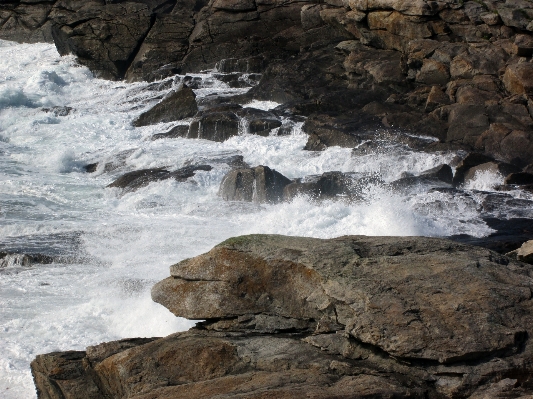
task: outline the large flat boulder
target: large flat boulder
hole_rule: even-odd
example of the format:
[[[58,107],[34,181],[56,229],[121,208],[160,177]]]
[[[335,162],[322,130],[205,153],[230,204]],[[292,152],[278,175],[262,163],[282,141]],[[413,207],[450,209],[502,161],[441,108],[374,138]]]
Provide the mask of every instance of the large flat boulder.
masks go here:
[[[529,328],[533,327],[530,312],[533,269],[485,249],[466,246],[443,240],[426,238],[345,237],[329,240],[307,238],[259,235],[234,238],[221,244],[208,253],[182,262],[171,267],[171,277],[155,285],[152,292],[153,299],[167,307],[177,315],[194,319],[218,319],[236,317],[248,314],[266,314],[299,319],[325,319],[329,322],[343,325],[347,334],[357,340],[380,349],[392,356],[408,359],[422,359],[444,364],[487,357],[500,353],[508,355],[520,351],[527,340]]]

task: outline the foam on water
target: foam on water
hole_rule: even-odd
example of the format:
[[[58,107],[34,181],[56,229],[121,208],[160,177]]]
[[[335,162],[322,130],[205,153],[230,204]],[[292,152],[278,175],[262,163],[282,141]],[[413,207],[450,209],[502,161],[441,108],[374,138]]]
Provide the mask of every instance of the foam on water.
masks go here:
[[[270,233],[322,237],[334,237],[347,234],[440,236],[464,233],[482,237],[491,231],[480,218],[480,199],[474,196],[458,198],[449,193],[420,191],[407,196],[378,185],[368,187],[361,200],[319,202],[300,196],[288,203],[273,205],[224,202],[217,194],[221,179],[230,170],[223,160],[240,154],[249,165],[268,165],[292,179],[334,170],[376,175],[386,182],[396,180],[404,170],[416,174],[452,159],[453,153],[431,154],[392,148],[356,158],[349,149],[334,147],[322,152],[303,151],[307,138],[297,123],[291,135],[263,137],[243,134],[222,143],[199,140],[178,139],[146,140],[153,134],[168,131],[175,123],[134,128],[130,122],[164,95],[157,87],[174,87],[182,78],[170,79],[155,84],[112,82],[95,79],[86,68],[78,66],[72,57],[59,57],[54,47],[47,44],[24,45],[0,41],[0,235],[0,246],[17,239],[16,248],[40,248],[21,236],[36,237],[56,255],[78,254],[77,261],[24,268],[16,265],[0,272],[0,397],[8,399],[36,397],[28,363],[38,354],[56,350],[79,349],[104,341],[134,336],[161,336],[188,328],[193,322],[177,318],[150,300],[150,288],[155,282],[168,276],[169,265],[204,252],[223,240],[239,234]],[[104,187],[125,172],[143,168],[162,167],[174,170],[189,164],[209,163],[215,167],[211,172],[198,171],[195,177],[184,183],[168,180],[151,184],[129,194]],[[246,89],[232,89],[209,74],[194,75],[206,84],[195,92],[200,97],[243,93]],[[103,160],[115,163],[116,170],[105,172],[103,166],[94,174],[83,173],[83,165]],[[276,107],[278,103],[254,101],[246,106],[267,110]],[[71,112],[62,116],[41,107],[71,106]],[[476,183],[472,188],[491,188],[492,184]]]

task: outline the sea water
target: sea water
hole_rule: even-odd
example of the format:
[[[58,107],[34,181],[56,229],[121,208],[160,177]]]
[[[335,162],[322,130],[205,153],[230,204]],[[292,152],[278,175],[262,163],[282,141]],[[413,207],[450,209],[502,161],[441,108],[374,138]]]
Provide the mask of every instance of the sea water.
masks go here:
[[[169,130],[175,123],[133,128],[132,121],[181,81],[179,76],[155,83],[111,82],[95,78],[88,69],[77,64],[73,57],[60,57],[51,44],[18,44],[0,40],[0,249],[48,254],[58,261],[26,268],[15,260],[0,270],[0,399],[36,398],[29,365],[37,354],[65,350],[82,350],[89,345],[127,337],[164,336],[193,326],[195,322],[178,318],[150,299],[150,287],[169,275],[169,265],[204,252],[231,236],[254,233],[269,233],[327,238],[350,234],[447,236],[462,233],[480,237],[492,232],[482,219],[483,192],[502,182],[503,177],[493,174],[477,176],[470,184],[471,195],[458,197],[449,192],[414,188],[407,193],[394,192],[379,185],[368,185],[361,201],[331,200],[320,202],[301,196],[290,202],[272,205],[223,201],[217,194],[222,177],[230,170],[224,160],[240,154],[249,165],[266,165],[293,179],[335,170],[378,176],[385,182],[395,181],[405,171],[415,174],[450,161],[458,154],[416,152],[392,146],[364,156],[353,156],[350,149],[333,147],[321,152],[303,151],[308,137],[301,130],[302,123],[295,123],[291,135],[261,137],[244,133],[223,143],[185,139],[148,140],[151,135]],[[185,183],[169,180],[152,183],[130,194],[105,187],[121,174],[142,168],[165,167],[170,170],[201,162],[213,165],[213,171],[200,171]],[[193,75],[203,82],[195,91],[198,97],[238,94],[247,89],[231,89],[208,73]],[[106,173],[101,165],[95,173],[86,173],[83,166],[95,162],[115,162],[117,168]],[[256,101],[244,105],[269,110],[277,103]],[[523,193],[514,192],[514,197],[532,199]]]

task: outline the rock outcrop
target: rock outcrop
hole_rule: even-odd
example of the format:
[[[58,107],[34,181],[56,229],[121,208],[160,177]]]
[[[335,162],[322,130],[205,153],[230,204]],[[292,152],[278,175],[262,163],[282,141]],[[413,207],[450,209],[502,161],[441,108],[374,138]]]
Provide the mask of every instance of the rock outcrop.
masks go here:
[[[68,0],[32,1],[13,0],[0,5],[0,37],[19,40],[49,40],[52,35],[61,54],[71,53],[100,76],[113,79],[152,80],[180,73],[218,68],[222,78],[235,72],[264,73],[258,85],[251,90],[248,97],[288,103],[297,114],[314,117],[304,130],[310,134],[308,150],[320,150],[330,145],[354,146],[360,143],[354,132],[379,127],[393,127],[433,136],[447,145],[482,152],[501,161],[523,167],[533,162],[533,63],[533,5],[527,0],[456,1],[404,0],[373,1],[331,0],[321,3],[274,0],[265,1],[218,0],[204,1],[148,0],[72,2]],[[226,121],[229,115],[218,115]]]
[[[89,347],[86,352],[63,352],[37,356],[31,366],[40,398],[219,398],[312,397],[327,398],[412,397],[429,398],[518,397],[533,394],[533,347],[530,338],[533,327],[532,307],[533,267],[488,250],[434,238],[349,236],[329,240],[280,236],[252,235],[227,240],[203,255],[183,261],[171,267],[171,276],[154,286],[151,297],[179,316],[206,320],[187,332],[174,334],[162,339],[125,340]]]

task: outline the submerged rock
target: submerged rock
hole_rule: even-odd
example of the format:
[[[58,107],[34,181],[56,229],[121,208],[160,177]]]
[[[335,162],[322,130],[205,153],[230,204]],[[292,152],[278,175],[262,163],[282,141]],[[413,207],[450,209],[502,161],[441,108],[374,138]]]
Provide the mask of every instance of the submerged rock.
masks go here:
[[[163,100],[147,111],[141,114],[134,122],[134,126],[139,127],[165,122],[171,122],[181,120],[195,115],[198,111],[198,107],[196,101],[196,96],[192,89],[183,84],[182,85],[165,96]]]
[[[175,171],[171,172],[163,168],[146,169],[129,172],[123,175],[107,186],[111,188],[122,188],[126,192],[134,191],[142,187],[146,186],[152,182],[170,179],[174,179],[179,181],[183,181],[195,175],[195,172],[199,170],[209,171],[213,168],[208,165],[192,165],[181,168]]]

